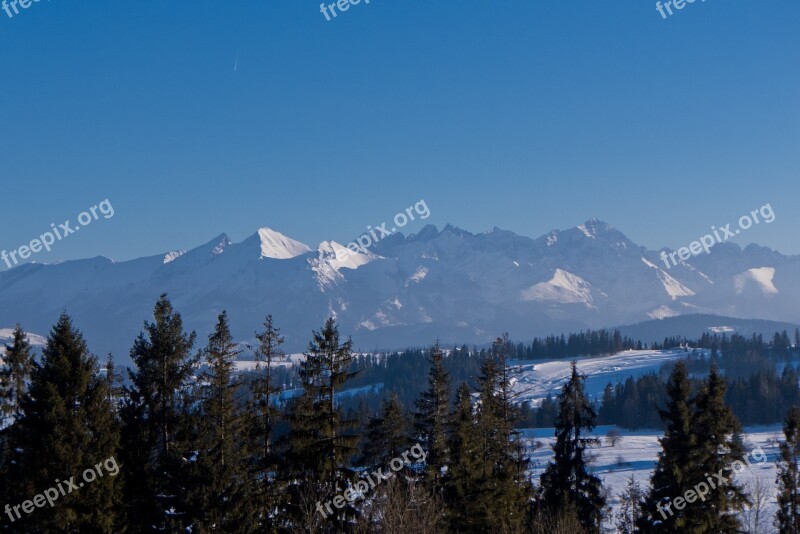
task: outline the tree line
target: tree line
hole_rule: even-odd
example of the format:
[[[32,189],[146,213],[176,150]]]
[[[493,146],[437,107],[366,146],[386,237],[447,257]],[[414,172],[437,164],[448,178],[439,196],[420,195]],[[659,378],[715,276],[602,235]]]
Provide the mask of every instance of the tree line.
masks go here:
[[[641,341],[637,341],[621,334],[619,330],[600,329],[583,332],[548,336],[544,337],[535,337],[531,343],[526,345],[521,343],[517,344],[512,356],[517,359],[535,360],[549,358],[574,358],[580,356],[591,356],[603,354],[613,354],[621,351],[635,349],[642,351],[645,347]]]
[[[784,331],[776,334],[770,343],[765,342],[758,336],[747,338],[738,335],[717,337],[715,342],[700,342],[709,352],[707,357],[695,348],[686,354],[685,364],[691,375],[689,379],[691,391],[698,391],[703,381],[696,376],[707,375],[713,366],[724,372],[728,385],[724,399],[743,425],[773,424],[781,422],[790,408],[800,404],[800,391],[797,386],[800,378],[792,358],[797,358],[798,346],[784,345],[788,339]],[[664,429],[663,424],[656,407],[663,404],[667,395],[667,378],[674,364],[666,364],[656,373],[649,373],[636,378],[628,377],[625,381],[606,385],[601,399],[597,399],[600,424],[612,424],[629,429],[651,428]],[[543,402],[534,419],[542,426],[551,426],[555,413],[555,401],[550,397]]]
[[[199,349],[196,333],[185,331],[181,317],[164,294],[130,349],[132,365],[124,381],[110,360],[100,363],[67,313],[63,313],[49,333],[40,358],[36,359],[23,329],[18,325],[4,355],[0,384],[4,421],[0,436],[0,496],[6,507],[0,519],[2,531],[33,533],[64,532],[424,532],[548,532],[563,522],[559,496],[547,496],[531,482],[524,441],[515,427],[520,412],[511,386],[512,370],[506,361],[513,348],[507,337],[498,338],[479,365],[473,386],[454,383],[445,365],[444,350],[437,344],[425,352],[427,371],[422,392],[409,407],[390,394],[365,425],[346,414],[336,397],[359,377],[351,339],[343,339],[333,318],[313,333],[299,371],[300,393],[286,399],[275,379],[273,362],[284,360],[280,330],[268,315],[254,348],[259,370],[249,375],[234,372],[241,346],[233,341],[226,312],[220,314],[213,332]],[[35,495],[111,457],[120,463],[119,476],[105,476],[63,495],[54,506],[23,505]],[[424,451],[424,461],[404,463],[397,475],[378,484],[367,498],[355,499],[353,489],[371,470],[384,468],[412,446]]]
[[[225,311],[203,345],[199,347],[195,332],[186,332],[180,315],[163,294],[130,350],[133,366],[123,382],[110,359],[102,364],[90,352],[82,335],[65,312],[55,324],[37,361],[20,325],[7,348],[0,376],[0,403],[5,421],[0,436],[0,465],[3,532],[195,532],[333,532],[600,533],[605,521],[614,520],[621,532],[736,532],[741,527],[737,513],[748,503],[749,495],[732,480],[702,501],[677,509],[676,500],[704,478],[699,475],[726,469],[744,456],[740,424],[726,400],[727,383],[712,362],[707,379],[692,383],[686,362],[678,362],[670,372],[658,414],[666,431],[649,489],[627,488],[625,512],[614,519],[607,516],[608,491],[592,470],[593,432],[598,416],[574,362],[570,378],[555,399],[553,458],[537,478],[528,463],[529,445],[518,430],[522,412],[511,382],[515,371],[508,361],[517,351],[506,335],[499,337],[478,363],[473,382],[452,380],[444,350],[438,344],[423,352],[426,362],[420,395],[409,404],[390,394],[365,422],[344,410],[338,395],[359,381],[358,357],[332,318],[313,333],[298,373],[299,393],[286,399],[272,364],[284,360],[282,337],[271,316],[267,316],[254,349],[259,368],[249,375],[234,372],[241,348],[233,339]],[[796,466],[800,449],[800,408],[792,407],[786,416],[778,482],[780,487],[778,522],[781,532],[796,532],[800,523],[800,475]],[[62,496],[56,505],[18,514],[14,506],[110,457],[119,461],[119,475],[102,477]],[[421,460],[406,461],[376,485],[370,473],[382,472],[415,446],[424,453]],[[371,482],[366,496],[354,490]]]

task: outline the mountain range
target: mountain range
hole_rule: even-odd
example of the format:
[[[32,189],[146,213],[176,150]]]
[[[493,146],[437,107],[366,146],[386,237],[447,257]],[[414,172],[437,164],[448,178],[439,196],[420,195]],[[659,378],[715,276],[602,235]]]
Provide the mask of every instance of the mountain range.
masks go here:
[[[337,317],[342,332],[353,337],[356,349],[371,350],[426,345],[437,339],[447,343],[485,343],[507,330],[514,339],[694,314],[707,314],[800,323],[800,259],[756,245],[717,244],[709,254],[701,254],[668,269],[657,252],[638,245],[607,223],[595,219],[566,230],[555,230],[534,240],[499,228],[477,235],[447,224],[441,231],[430,224],[411,236],[395,233],[356,253],[331,240],[312,248],[271,229],[263,227],[242,242],[233,243],[224,233],[196,248],[119,262],[103,257],[48,264],[31,263],[0,273],[0,328],[20,322],[29,332],[46,333],[64,308],[71,314],[97,354],[113,353],[122,363],[128,362],[128,351],[160,293],[167,293],[189,329],[197,330],[203,343],[221,309],[227,309],[236,338],[248,342],[269,312],[287,339],[286,350],[304,350],[313,329],[319,329],[328,315]]]

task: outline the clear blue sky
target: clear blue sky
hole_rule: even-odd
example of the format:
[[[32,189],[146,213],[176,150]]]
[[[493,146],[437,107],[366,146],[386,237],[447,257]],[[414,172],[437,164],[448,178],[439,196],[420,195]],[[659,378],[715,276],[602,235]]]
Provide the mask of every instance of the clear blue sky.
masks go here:
[[[34,259],[47,262],[102,254],[120,260],[198,245],[225,231],[237,242],[266,225],[314,246],[323,239],[346,241],[424,197],[433,215],[426,221],[440,227],[448,222],[477,233],[496,226],[534,237],[599,216],[649,248],[681,246],[769,201],[776,213],[776,222],[751,229],[736,239],[741,245],[753,241],[790,253],[799,253],[800,193],[800,4],[795,0],[698,0],[664,21],[651,0],[577,1],[483,0],[370,0],[327,22],[314,0],[132,1],[42,0],[10,19],[0,10],[0,75],[4,96],[0,111],[1,248],[13,249],[104,199],[110,199],[116,216],[97,222]]]

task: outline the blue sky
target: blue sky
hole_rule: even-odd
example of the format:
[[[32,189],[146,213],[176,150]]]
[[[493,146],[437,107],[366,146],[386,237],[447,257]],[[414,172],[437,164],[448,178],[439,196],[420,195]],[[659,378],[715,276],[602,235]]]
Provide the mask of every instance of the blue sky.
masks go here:
[[[498,226],[533,237],[598,216],[649,248],[678,247],[769,202],[776,222],[752,228],[736,240],[742,244],[754,241],[788,253],[799,253],[800,187],[800,3],[792,0],[709,0],[690,4],[664,21],[649,0],[554,2],[511,0],[370,0],[327,22],[317,2],[305,0],[82,2],[75,0],[43,0],[10,19],[0,10],[0,74],[5,99],[0,107],[0,182],[3,194],[0,248],[13,249],[106,198],[116,212],[34,258],[45,262],[103,254],[120,260],[200,245],[224,231],[236,242],[266,225],[312,245],[324,239],[347,241],[423,198],[432,212],[427,224],[451,223],[477,233]]]

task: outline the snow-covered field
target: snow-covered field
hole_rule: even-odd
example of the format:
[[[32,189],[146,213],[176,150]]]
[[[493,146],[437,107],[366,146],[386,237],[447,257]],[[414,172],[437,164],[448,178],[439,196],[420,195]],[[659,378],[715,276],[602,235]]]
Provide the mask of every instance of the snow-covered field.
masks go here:
[[[658,440],[662,433],[657,430],[626,431],[620,428],[621,440],[613,447],[606,439],[606,435],[614,426],[599,426],[593,434],[601,440],[599,445],[591,450],[593,470],[602,480],[608,495],[609,513],[607,523],[608,532],[615,532],[613,521],[620,504],[619,494],[625,489],[629,477],[633,475],[642,488],[646,491],[660,448]],[[659,370],[661,366],[687,357],[690,352],[680,349],[666,350],[631,350],[612,355],[576,358],[579,371],[586,376],[586,392],[592,398],[600,398],[607,383],[613,384]],[[757,480],[761,482],[766,491],[768,501],[762,514],[761,528],[750,532],[768,533],[775,531],[772,522],[776,509],[776,459],[778,455],[777,443],[782,437],[780,425],[746,427],[744,438],[746,451],[750,454],[751,465],[734,477],[748,493],[753,493]],[[556,397],[570,376],[572,359],[542,361],[514,361],[508,362],[516,372],[513,387],[522,399],[538,403],[549,394]],[[523,435],[528,442],[533,473],[536,481],[552,456],[553,428],[524,430]],[[305,357],[301,354],[292,354],[285,360],[272,363],[276,366],[298,364]],[[236,362],[240,372],[255,368],[255,362]],[[753,521],[744,512],[743,524]],[[761,456],[760,449],[767,458],[763,463],[757,461]],[[359,389],[373,391],[378,385]],[[294,392],[284,392],[290,396]]]
[[[609,493],[607,500],[614,514],[619,508],[619,494],[624,490],[630,475],[634,476],[644,491],[648,488],[649,482],[660,448],[658,441],[661,431],[643,430],[632,432],[619,429],[622,437],[613,448],[604,437],[613,426],[599,426],[593,434],[602,441],[599,446],[592,449],[591,453],[595,458],[592,464],[595,474],[600,477]],[[745,450],[750,453],[760,447],[767,459],[761,464],[757,460],[762,458],[760,451],[750,455],[751,465],[734,478],[747,491],[752,493],[756,481],[760,479],[768,491],[768,503],[766,507],[766,519],[758,533],[767,533],[776,531],[771,525],[776,509],[776,459],[779,453],[777,443],[782,438],[781,425],[746,427],[744,438]],[[524,435],[532,447],[531,459],[536,481],[552,457],[553,428],[525,430]],[[535,442],[539,442],[542,446],[535,448]],[[613,521],[609,521],[607,527],[612,527]]]
[[[610,382],[614,384],[619,381],[657,371],[663,364],[685,358],[689,355],[688,351],[677,349],[670,350],[630,350],[611,355],[576,358],[579,372],[586,375],[585,388],[590,398],[601,397],[605,386]],[[571,371],[571,359],[542,361],[516,360],[509,363],[517,371],[514,383],[514,389],[521,399],[531,401],[537,405],[550,393],[555,397],[569,378]]]
[[[620,505],[619,494],[624,491],[628,479],[632,474],[644,491],[648,488],[650,477],[661,448],[658,441],[662,431],[654,430],[627,431],[619,428],[621,438],[615,447],[608,443],[605,436],[614,426],[599,426],[593,434],[601,443],[590,451],[593,457],[592,468],[601,479],[608,493],[610,512],[606,526],[614,533],[613,518]],[[690,353],[685,350],[631,350],[608,356],[576,358],[579,372],[586,376],[585,387],[590,398],[600,398],[606,385],[658,371],[661,366],[687,357]],[[750,456],[751,465],[734,478],[747,491],[752,494],[759,479],[766,489],[768,501],[760,528],[751,532],[767,533],[775,531],[772,522],[776,509],[776,460],[778,453],[777,441],[783,438],[780,425],[746,427],[744,436],[746,452],[750,453],[759,449],[766,455],[766,461],[759,463],[756,458],[762,458],[760,451]],[[514,361],[509,363],[519,372],[515,377],[514,390],[524,399],[539,404],[549,393],[556,397],[570,376],[572,359],[543,361]],[[553,428],[524,430],[524,435],[529,444],[533,472],[536,480],[552,457]],[[744,513],[743,525],[753,520]]]

